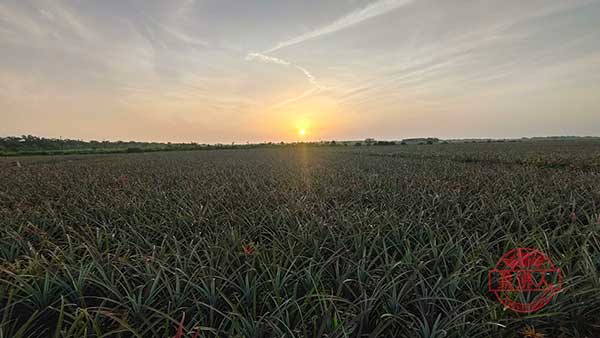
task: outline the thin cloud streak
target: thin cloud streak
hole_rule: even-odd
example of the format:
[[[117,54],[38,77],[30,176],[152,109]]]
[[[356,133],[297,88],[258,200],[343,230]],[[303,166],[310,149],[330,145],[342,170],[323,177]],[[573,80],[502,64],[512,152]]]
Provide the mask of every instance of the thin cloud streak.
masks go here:
[[[246,56],[246,60],[258,60],[265,63],[270,63],[294,67],[305,75],[309,81],[315,88],[310,89],[306,91],[298,96],[285,100],[271,107],[270,109],[275,109],[280,108],[286,105],[300,100],[309,96],[320,92],[326,89],[325,87],[321,85],[311,73],[305,68],[283,59],[278,58],[254,52],[255,53],[250,53]]]
[[[312,90],[308,90],[296,97],[288,99],[270,108],[276,109],[291,103],[295,102],[322,91],[326,89],[316,79],[307,69],[301,66],[297,65],[285,60],[267,55],[280,49],[342,30],[360,23],[372,18],[382,15],[414,2],[416,0],[380,0],[365,7],[354,11],[344,16],[330,24],[322,27],[289,40],[281,42],[274,47],[262,53],[249,53],[245,60],[252,60],[257,59],[263,62],[291,66],[301,71],[316,88]]]
[[[427,48],[415,49],[413,58],[400,63],[400,67],[391,66],[387,71],[366,79],[360,79],[354,83],[347,85],[348,89],[338,97],[340,103],[349,104],[356,104],[374,101],[379,98],[388,98],[398,91],[415,95],[427,95],[422,93],[435,91],[444,88],[450,82],[464,86],[491,85],[495,81],[503,80],[509,81],[508,77],[518,75],[520,71],[518,66],[525,63],[536,64],[541,64],[544,57],[551,58],[556,55],[556,48],[549,51],[538,50],[522,56],[518,59],[505,59],[485,68],[473,66],[479,58],[485,57],[485,52],[504,43],[505,46],[530,39],[532,32],[519,34],[510,31],[520,24],[589,4],[592,2],[585,0],[575,3],[560,3],[548,6],[533,12],[526,12],[477,31],[463,34],[439,42],[435,45]],[[578,48],[577,43],[587,38],[586,36],[561,44],[560,48],[565,50]],[[456,73],[462,66],[466,71]]]
[[[283,107],[287,105],[298,101],[315,94],[318,94],[321,90],[317,88],[312,88],[295,97],[288,99],[285,100],[279,103],[274,105],[269,108],[271,110],[275,110]]]
[[[283,48],[290,46],[336,32],[350,27],[372,18],[382,15],[414,2],[416,0],[381,0],[371,4],[366,7],[354,11],[327,25],[306,33],[294,38],[279,43],[274,47],[263,52],[263,54],[268,54]]]
[[[253,60],[257,59],[260,61],[267,63],[273,63],[277,64],[286,65],[286,66],[291,65],[291,63],[285,60],[274,57],[269,56],[259,53],[257,53],[253,52],[255,53],[250,53],[246,55],[246,60]]]
[[[305,68],[301,66],[295,64],[286,60],[270,56],[260,53],[253,52],[246,55],[246,60],[258,60],[265,63],[270,63],[293,67],[303,73],[307,78],[317,89],[322,90],[327,89],[321,85],[311,73]]]

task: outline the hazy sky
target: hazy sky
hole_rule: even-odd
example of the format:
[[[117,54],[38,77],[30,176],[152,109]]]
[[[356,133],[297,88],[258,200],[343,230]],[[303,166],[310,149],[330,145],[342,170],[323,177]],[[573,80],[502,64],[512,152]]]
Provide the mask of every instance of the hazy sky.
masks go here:
[[[600,135],[600,0],[253,0],[0,0],[0,136],[30,134],[42,136],[93,139],[125,139],[171,141],[226,142],[297,140],[299,129],[306,129],[305,139],[395,139],[420,136],[460,137],[505,137],[551,135]]]

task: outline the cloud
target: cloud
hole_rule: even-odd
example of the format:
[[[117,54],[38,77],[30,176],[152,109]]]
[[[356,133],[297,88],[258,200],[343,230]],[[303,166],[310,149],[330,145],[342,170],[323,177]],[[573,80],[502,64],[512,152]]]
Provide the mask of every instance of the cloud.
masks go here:
[[[313,88],[304,92],[297,96],[283,101],[270,107],[271,110],[274,110],[280,108],[289,104],[300,100],[310,96],[310,95],[317,94],[320,90],[317,88]]]
[[[272,108],[277,108],[299,100],[327,89],[319,83],[315,77],[305,68],[285,60],[267,55],[282,48],[293,45],[312,39],[336,32],[343,29],[353,26],[367,20],[384,14],[411,3],[416,0],[380,0],[362,8],[354,11],[340,18],[332,23],[301,35],[292,39],[278,43],[276,46],[262,53],[249,53],[246,57],[247,60],[259,60],[266,63],[271,63],[294,67],[305,75],[309,81],[315,88],[307,91],[296,97],[283,101]]]
[[[283,42],[278,43],[275,47],[263,52],[264,54],[268,54],[280,49],[329,34],[336,32],[355,25],[372,18],[385,14],[403,6],[413,3],[416,0],[379,0],[363,8],[354,11],[338,19],[332,23]]]
[[[297,65],[294,65],[295,67],[303,73],[305,74],[305,75],[314,86],[321,90],[326,89],[326,88],[320,85],[317,81],[315,77],[306,69]]]
[[[328,88],[322,86],[310,72],[305,68],[283,59],[278,58],[254,52],[255,53],[250,53],[246,56],[246,60],[258,60],[262,62],[294,67],[295,68],[304,74],[309,81],[314,87],[293,98],[287,99],[271,107],[271,109],[276,109],[286,105],[297,101],[307,97],[313,94],[316,94]]]
[[[513,86],[526,74],[559,61],[569,55],[567,51],[575,51],[590,43],[594,37],[580,33],[577,38],[571,38],[560,44],[539,46],[534,50],[529,50],[531,42],[542,38],[546,31],[532,28],[541,25],[537,20],[583,6],[592,2],[584,0],[577,2],[560,2],[541,7],[533,5],[511,15],[499,15],[478,25],[477,29],[463,30],[437,38],[433,41],[423,40],[422,45],[412,46],[400,57],[395,58],[394,62],[380,63],[369,53],[361,55],[364,61],[354,65],[354,69],[344,70],[350,79],[339,88],[340,96],[338,97],[340,104],[356,105],[360,103],[391,99],[398,101],[418,98],[435,97],[440,102],[433,102],[437,105],[463,95],[454,89],[468,86],[478,91],[495,86],[501,86],[509,82]],[[360,73],[356,71],[357,65],[376,71],[368,73]],[[472,95],[473,91],[465,91],[466,95]]]
[[[44,30],[38,22],[22,11],[4,4],[0,3],[0,36],[3,40],[20,41],[19,37],[21,37],[25,34],[32,36],[43,36]]]
[[[291,63],[282,59],[265,55],[260,53],[252,52],[254,53],[248,53],[246,57],[246,60],[254,60],[256,59],[263,62],[268,63],[272,63],[284,65],[288,66],[292,64]]]
[[[66,2],[61,1],[39,0],[29,8],[25,2],[20,2],[0,4],[0,43],[6,42],[17,45],[29,46],[34,45],[38,47],[45,46],[63,44],[63,45],[76,43],[75,40],[86,41],[92,41],[98,38],[96,33],[76,10]]]
[[[272,63],[281,65],[294,67],[305,75],[311,84],[313,84],[317,89],[322,90],[327,89],[321,85],[311,73],[305,68],[301,66],[295,64],[286,60],[270,56],[260,53],[253,52],[246,55],[246,60],[258,60],[265,63]]]
[[[163,24],[158,25],[166,32],[179,41],[190,45],[197,46],[207,47],[210,45],[205,41],[197,38],[193,36],[187,34],[173,27]]]

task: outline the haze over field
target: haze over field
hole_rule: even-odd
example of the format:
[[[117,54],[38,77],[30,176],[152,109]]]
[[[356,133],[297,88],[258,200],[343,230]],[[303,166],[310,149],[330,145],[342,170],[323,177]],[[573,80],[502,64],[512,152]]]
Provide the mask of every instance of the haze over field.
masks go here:
[[[205,0],[153,1],[5,0],[0,5],[0,135],[34,134],[43,136],[94,139],[127,139],[184,142],[228,142],[331,139],[394,138],[423,136],[454,137],[508,137],[550,135],[600,135],[600,1],[529,0],[525,1],[408,0],[307,0],[247,1]]]

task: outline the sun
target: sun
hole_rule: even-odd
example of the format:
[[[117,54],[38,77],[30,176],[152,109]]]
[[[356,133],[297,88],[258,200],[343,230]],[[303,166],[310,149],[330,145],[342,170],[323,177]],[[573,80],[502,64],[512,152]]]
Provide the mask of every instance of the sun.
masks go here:
[[[297,136],[297,138],[302,139],[309,137],[308,135],[312,135],[310,131],[310,125],[308,121],[304,119],[299,119],[294,123],[294,127],[293,127]]]

